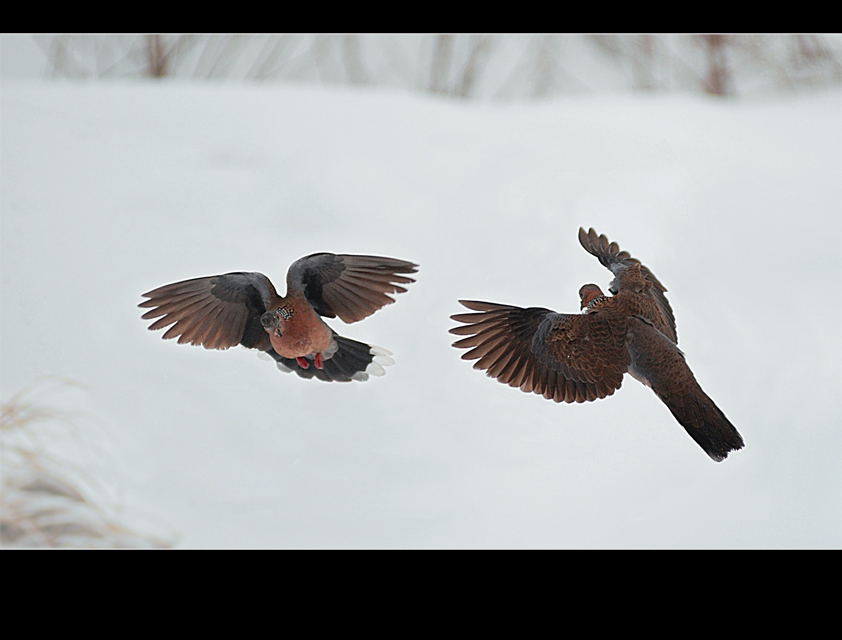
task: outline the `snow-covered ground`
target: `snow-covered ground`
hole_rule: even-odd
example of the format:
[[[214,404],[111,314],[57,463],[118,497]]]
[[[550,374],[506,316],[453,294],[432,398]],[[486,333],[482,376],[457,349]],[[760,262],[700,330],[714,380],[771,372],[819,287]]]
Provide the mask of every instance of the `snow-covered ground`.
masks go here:
[[[504,106],[480,105],[383,91],[173,83],[79,84],[4,81],[0,88],[1,230],[0,391],[4,400],[42,375],[67,376],[87,386],[54,399],[83,409],[104,425],[125,511],[145,515],[173,534],[176,547],[380,548],[792,548],[842,546],[842,371],[840,345],[842,206],[842,101],[838,92],[758,101],[714,100],[696,95],[600,96]],[[581,405],[559,405],[502,385],[462,361],[448,331],[460,297],[577,312],[579,286],[590,281],[606,286],[612,275],[577,244],[578,226],[592,226],[648,265],[669,290],[681,346],[699,382],[742,433],[747,446],[717,465],[691,440],[653,393],[629,377],[614,397]],[[358,325],[331,324],[342,334],[391,349],[397,364],[366,383],[328,384],[284,374],[243,348],[221,353],[164,341],[140,319],[140,293],[176,280],[237,270],[262,271],[283,291],[286,269],[295,259],[316,251],[382,254],[420,263],[417,280],[399,300]]]

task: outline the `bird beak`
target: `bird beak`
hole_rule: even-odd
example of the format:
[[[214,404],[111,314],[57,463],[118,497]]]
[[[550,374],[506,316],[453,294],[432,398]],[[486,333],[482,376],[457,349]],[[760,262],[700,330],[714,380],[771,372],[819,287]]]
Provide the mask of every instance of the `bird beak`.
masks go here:
[[[261,324],[267,332],[272,333],[278,337],[282,337],[281,328],[281,320],[277,313],[272,311],[268,311],[261,316]]]

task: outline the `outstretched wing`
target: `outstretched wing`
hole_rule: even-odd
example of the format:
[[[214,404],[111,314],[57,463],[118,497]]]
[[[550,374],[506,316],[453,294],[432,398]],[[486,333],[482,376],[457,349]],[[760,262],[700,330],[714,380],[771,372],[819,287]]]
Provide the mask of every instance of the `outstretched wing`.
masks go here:
[[[630,371],[633,376],[651,388],[666,405],[677,420],[712,459],[718,462],[723,460],[730,451],[741,449],[744,445],[743,439],[733,425],[700,386],[677,346],[661,333],[640,318],[630,318],[626,341],[634,363]]]
[[[580,226],[579,233],[579,240],[584,249],[599,259],[600,263],[611,271],[615,276],[608,289],[615,295],[626,286],[638,278],[636,266],[639,266],[639,273],[645,283],[650,283],[645,287],[651,301],[642,311],[642,315],[674,342],[677,343],[677,335],[674,315],[670,305],[664,294],[667,290],[648,268],[643,265],[626,251],[621,251],[616,242],[609,242],[604,234],[598,235],[592,227],[587,233]]]
[[[467,324],[449,329],[452,334],[469,336],[452,344],[458,348],[471,348],[462,358],[468,360],[478,359],[473,368],[483,370],[502,383],[541,395],[556,402],[585,402],[608,396],[621,386],[623,375],[629,367],[630,359],[624,344],[624,325],[627,321],[621,317],[610,318],[604,314],[560,314],[544,308],[524,308],[485,302],[459,300],[461,304],[479,313],[456,314],[450,318]]]
[[[357,322],[369,316],[382,307],[395,301],[389,294],[407,292],[402,285],[411,283],[415,280],[400,274],[416,273],[418,265],[402,260],[379,256],[349,255],[326,253],[316,253],[300,259],[292,264],[287,275],[288,296],[292,290],[301,290],[308,301],[319,315],[332,318],[338,316],[346,323]]]
[[[143,314],[144,319],[159,318],[148,327],[151,331],[172,325],[163,336],[164,340],[178,337],[178,342],[204,346],[208,349],[225,349],[241,344],[246,347],[264,350],[271,348],[269,337],[261,324],[260,319],[270,301],[277,296],[273,285],[265,275],[258,273],[235,272],[226,274],[187,280],[163,286],[143,294],[147,299],[137,306],[152,309]]]

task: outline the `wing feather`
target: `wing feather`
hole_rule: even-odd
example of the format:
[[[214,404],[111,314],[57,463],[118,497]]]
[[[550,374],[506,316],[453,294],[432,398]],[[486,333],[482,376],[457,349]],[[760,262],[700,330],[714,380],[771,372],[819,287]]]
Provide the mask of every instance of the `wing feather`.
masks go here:
[[[300,259],[291,265],[287,277],[288,292],[295,290],[302,291],[308,301],[318,314],[327,317],[340,317],[345,323],[353,323],[368,317],[381,308],[396,301],[389,294],[405,293],[407,289],[401,285],[413,283],[414,279],[402,274],[416,273],[418,265],[407,261],[380,256],[316,253]]]
[[[454,347],[468,349],[461,359],[476,360],[473,366],[501,382],[558,402],[584,402],[611,395],[621,384],[630,362],[628,351],[624,346],[622,333],[606,326],[611,320],[598,314],[561,315],[545,308],[527,308],[477,301],[459,301],[466,308],[480,312],[454,314],[451,318],[464,324],[450,329],[453,335],[466,336],[453,343]]]
[[[579,233],[579,240],[584,249],[596,257],[602,265],[609,269],[615,276],[609,288],[611,292],[616,295],[623,291],[644,295],[641,306],[636,311],[677,344],[677,334],[674,314],[665,295],[667,289],[650,270],[626,251],[621,251],[616,242],[609,242],[604,234],[600,235],[591,227],[587,233],[580,226]]]
[[[266,343],[265,334],[260,325],[260,317],[277,294],[272,284],[267,277],[259,273],[234,272],[225,274],[187,280],[163,286],[143,294],[146,299],[137,306],[150,309],[141,316],[145,319],[158,318],[148,327],[151,331],[170,326],[163,335],[164,339],[178,338],[178,343],[189,343],[211,349],[226,349],[239,344],[250,347]]]

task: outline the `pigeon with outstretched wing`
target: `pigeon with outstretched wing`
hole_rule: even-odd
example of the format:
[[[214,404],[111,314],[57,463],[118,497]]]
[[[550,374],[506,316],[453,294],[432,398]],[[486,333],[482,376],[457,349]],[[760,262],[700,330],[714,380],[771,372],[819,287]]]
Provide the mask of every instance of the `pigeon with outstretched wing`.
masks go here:
[[[321,317],[338,318],[347,323],[358,322],[396,300],[387,294],[403,293],[414,279],[404,275],[416,272],[418,265],[402,260],[377,256],[316,253],[297,260],[288,269],[286,296],[279,296],[270,280],[265,275],[255,272],[236,272],[187,280],[163,286],[142,295],[147,299],[138,306],[151,309],[141,317],[155,320],[148,329],[155,330],[171,325],[162,337],[211,349],[226,349],[238,345],[264,352],[276,361],[279,369],[296,372],[301,377],[332,381],[367,380],[369,374],[384,375],[383,365],[394,364],[387,350],[340,336],[323,321]]]
[[[581,314],[564,314],[540,307],[525,308],[486,302],[460,300],[461,304],[474,312],[457,314],[450,317],[465,324],[450,329],[450,333],[464,337],[452,344],[458,348],[471,349],[461,358],[478,361],[473,365],[504,384],[541,395],[556,402],[586,402],[610,396],[621,386],[624,374],[628,373],[654,391],[688,433],[714,461],[721,461],[732,451],[744,447],[741,436],[723,413],[701,388],[678,347],[674,315],[665,295],[666,289],[648,268],[592,229],[587,232],[580,228],[579,239],[582,246],[615,274],[607,297],[596,284],[586,284],[579,290]]]

